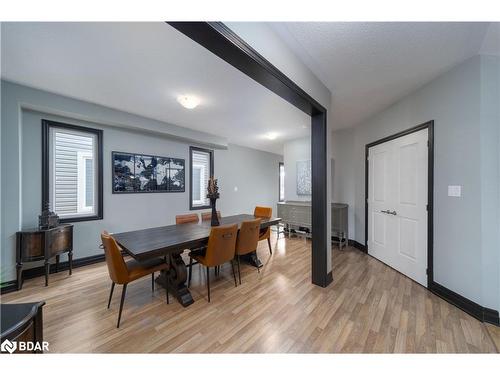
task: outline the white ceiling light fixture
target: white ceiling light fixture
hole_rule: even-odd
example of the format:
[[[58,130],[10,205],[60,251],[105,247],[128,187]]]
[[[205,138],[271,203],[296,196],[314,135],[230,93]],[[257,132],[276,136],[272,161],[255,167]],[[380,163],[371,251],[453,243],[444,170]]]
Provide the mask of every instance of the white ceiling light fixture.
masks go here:
[[[177,97],[177,101],[184,107],[188,109],[193,109],[197,107],[200,103],[200,99],[194,96],[190,95],[180,95]]]
[[[270,132],[266,134],[265,133],[265,138],[269,139],[270,140],[274,140],[278,137],[278,133],[274,132]]]

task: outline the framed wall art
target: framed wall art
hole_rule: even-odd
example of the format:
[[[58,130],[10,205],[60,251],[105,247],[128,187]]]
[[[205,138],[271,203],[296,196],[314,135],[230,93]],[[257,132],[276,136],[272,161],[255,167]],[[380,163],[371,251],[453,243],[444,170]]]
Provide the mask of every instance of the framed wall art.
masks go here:
[[[112,151],[112,193],[116,194],[125,193],[139,193],[180,192],[185,192],[185,160],[177,158],[131,153]]]

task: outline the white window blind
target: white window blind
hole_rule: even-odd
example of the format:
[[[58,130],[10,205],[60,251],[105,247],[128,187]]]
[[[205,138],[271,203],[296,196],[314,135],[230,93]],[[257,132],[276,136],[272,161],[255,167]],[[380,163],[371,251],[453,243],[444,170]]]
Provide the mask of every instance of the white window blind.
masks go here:
[[[53,210],[62,218],[92,215],[96,213],[95,199],[94,195],[96,190],[96,136],[91,133],[63,129],[51,128],[50,135],[51,153],[50,157],[51,181],[50,192]]]
[[[208,182],[211,174],[211,153],[209,152],[193,149],[191,154],[192,166],[191,170],[192,186],[192,206],[196,207],[209,206],[209,200],[207,197],[206,199]]]
[[[283,163],[279,163],[279,201],[281,202],[285,200],[285,170],[284,165]]]

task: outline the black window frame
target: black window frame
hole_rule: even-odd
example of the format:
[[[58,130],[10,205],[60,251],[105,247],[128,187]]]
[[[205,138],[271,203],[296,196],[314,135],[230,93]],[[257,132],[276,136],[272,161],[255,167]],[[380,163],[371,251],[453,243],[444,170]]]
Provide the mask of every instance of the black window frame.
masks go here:
[[[210,157],[209,166],[210,167],[209,176],[212,177],[214,176],[214,152],[212,149],[208,149],[194,146],[190,146],[189,151],[189,204],[190,210],[201,210],[210,208],[210,205],[197,206],[193,206],[193,165],[193,151],[196,151],[208,153]]]
[[[97,179],[97,198],[96,213],[93,215],[77,217],[60,217],[60,223],[66,223],[90,221],[103,219],[103,131],[99,129],[90,128],[82,126],[64,123],[50,120],[42,119],[42,211],[50,201],[50,144],[50,128],[66,129],[91,133],[96,136],[97,142],[97,164],[98,172],[96,175]]]
[[[282,166],[284,171],[284,162],[279,162],[278,173],[278,202],[285,202],[285,196],[281,197],[281,168]],[[283,183],[284,185],[284,180]]]

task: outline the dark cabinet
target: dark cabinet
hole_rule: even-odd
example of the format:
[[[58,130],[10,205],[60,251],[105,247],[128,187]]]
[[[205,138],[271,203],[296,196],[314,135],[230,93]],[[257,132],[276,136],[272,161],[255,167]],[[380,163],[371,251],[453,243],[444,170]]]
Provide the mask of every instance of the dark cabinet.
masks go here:
[[[46,302],[36,302],[34,303],[6,304],[0,304],[0,316],[1,326],[0,335],[2,344],[7,340],[11,341],[6,346],[2,345],[2,352],[21,353],[42,353],[44,348],[43,341],[43,327],[42,308]],[[25,348],[21,347],[24,343]],[[27,345],[28,342],[32,345]]]
[[[56,257],[56,272],[58,271],[60,254],[64,253],[68,253],[69,269],[69,274],[72,275],[73,228],[73,224],[64,224],[54,228],[46,229],[36,229],[17,232],[16,242],[17,282],[18,290],[22,288],[23,278],[22,279],[23,263],[44,260],[45,272],[45,285],[48,286],[48,276],[50,272],[50,258]]]

